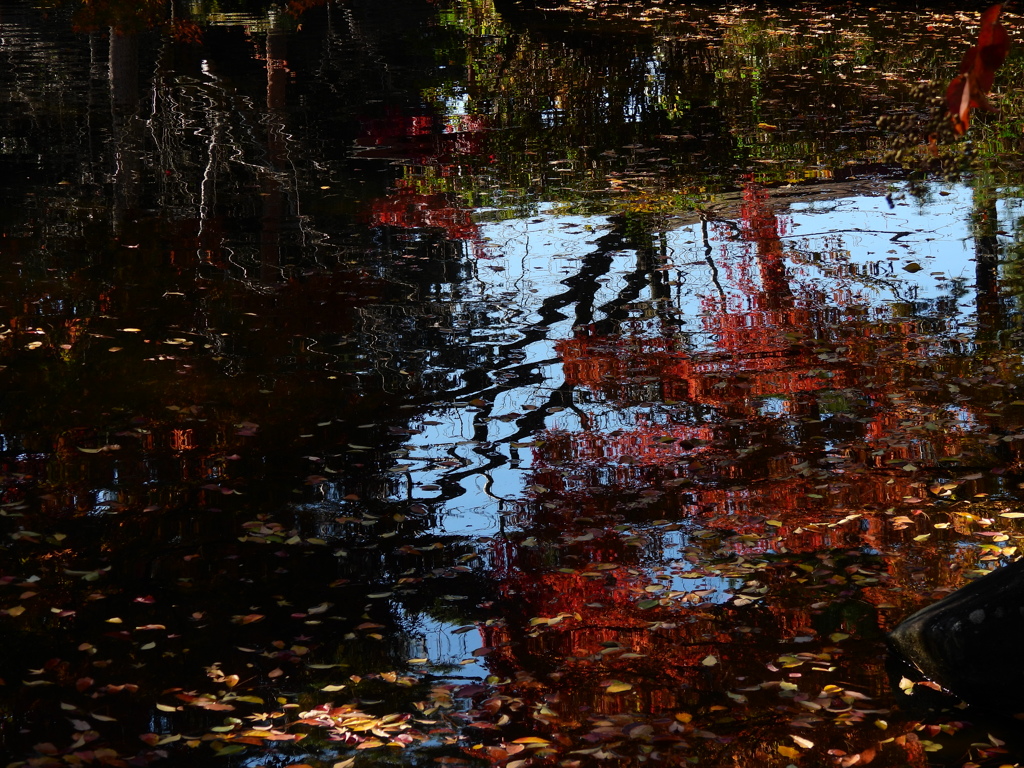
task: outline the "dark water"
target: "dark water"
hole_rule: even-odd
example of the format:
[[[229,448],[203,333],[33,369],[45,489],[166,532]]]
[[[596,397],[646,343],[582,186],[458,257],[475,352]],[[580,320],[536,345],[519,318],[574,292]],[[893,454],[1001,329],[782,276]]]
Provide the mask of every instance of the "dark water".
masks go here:
[[[264,8],[102,4],[42,7],[0,1],[0,628],[0,744],[14,765],[336,765],[383,763],[538,765],[997,765],[1014,761],[1013,731],[968,713],[924,711],[887,666],[883,634],[905,616],[1017,555],[1024,409],[1019,301],[1021,98],[1016,53],[996,81],[1001,114],[982,117],[963,141],[930,145],[909,127],[927,124],[929,106],[914,84],[948,81],[976,29],[977,9],[714,7],[583,4],[554,12],[475,2],[364,2]]]

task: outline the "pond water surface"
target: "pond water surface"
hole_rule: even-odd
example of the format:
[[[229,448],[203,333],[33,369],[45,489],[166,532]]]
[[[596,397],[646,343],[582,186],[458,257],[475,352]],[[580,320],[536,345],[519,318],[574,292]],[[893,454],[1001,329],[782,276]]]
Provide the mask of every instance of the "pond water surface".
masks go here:
[[[46,5],[0,0],[0,745],[13,765],[366,765],[370,764],[896,766],[1011,764],[1015,729],[959,708],[925,710],[920,684],[888,666],[884,634],[909,614],[1018,555],[1024,428],[1020,161],[1024,96],[1013,88],[1024,62],[1014,51],[996,82],[1000,114],[980,117],[965,139],[928,141],[931,105],[919,84],[947,82],[977,31],[977,10],[817,4],[814,8],[568,3],[558,10],[495,6],[485,0],[300,2],[268,7],[149,3]]]

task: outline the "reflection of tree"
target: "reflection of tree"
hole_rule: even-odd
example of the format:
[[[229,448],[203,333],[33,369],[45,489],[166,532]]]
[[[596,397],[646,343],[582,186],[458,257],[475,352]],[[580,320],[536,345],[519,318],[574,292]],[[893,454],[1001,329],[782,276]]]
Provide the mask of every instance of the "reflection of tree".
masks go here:
[[[26,101],[39,130],[19,133],[41,159],[26,204],[2,214],[16,224],[3,244],[10,319],[1,343],[8,389],[19,403],[0,418],[6,464],[4,610],[26,607],[3,677],[15,680],[25,665],[53,672],[34,717],[56,717],[66,694],[85,709],[97,704],[74,686],[85,674],[116,687],[123,673],[149,685],[125,732],[153,717],[162,733],[197,732],[217,719],[157,714],[148,706],[171,672],[190,687],[206,661],[250,670],[260,695],[313,695],[327,675],[303,668],[304,657],[387,671],[410,657],[412,613],[463,622],[495,593],[509,619],[485,630],[496,675],[512,678],[550,734],[558,727],[546,707],[605,747],[624,737],[643,753],[646,723],[666,743],[706,739],[708,754],[727,748],[727,709],[695,712],[699,727],[675,716],[707,699],[724,708],[761,696],[749,738],[801,711],[777,688],[743,691],[768,662],[755,636],[830,632],[851,621],[870,628],[890,584],[955,584],[953,540],[939,534],[933,563],[889,527],[884,510],[926,490],[904,464],[953,457],[982,464],[988,449],[951,416],[944,436],[926,429],[945,397],[920,383],[933,366],[970,376],[971,357],[934,362],[944,343],[922,340],[928,318],[869,323],[855,306],[848,317],[792,277],[780,219],[761,188],[747,187],[739,236],[742,259],[711,251],[711,238],[733,237],[723,222],[705,221],[718,290],[709,290],[701,333],[716,339],[710,347],[681,332],[666,271],[666,210],[699,186],[731,186],[734,163],[748,153],[725,128],[746,120],[749,89],[696,76],[740,67],[702,41],[552,37],[546,50],[485,13],[472,26],[496,39],[471,41],[470,109],[458,106],[462,93],[424,72],[437,42],[422,16],[377,5],[318,9],[327,22],[283,35],[281,17],[254,17],[242,27],[206,29],[206,49],[182,49],[161,36],[93,33],[93,90],[55,66],[54,82],[74,115],[87,115],[83,93],[101,92],[114,108],[72,130],[39,99]],[[475,285],[488,264],[472,209],[531,211],[539,198],[619,212],[526,326]],[[435,533],[435,511],[466,490],[467,481],[531,454],[536,499],[501,503],[509,533],[484,544]],[[404,462],[424,404],[463,398],[473,407],[474,465],[438,461],[439,493],[424,503]],[[514,417],[493,405],[508,390],[545,384],[538,367],[561,361],[565,377],[532,412]],[[717,595],[660,586],[650,566],[671,561],[678,571],[700,564]],[[163,667],[147,657],[138,627],[160,624],[179,635]],[[555,324],[568,318],[580,329],[552,355],[535,356]],[[101,637],[99,674],[66,646],[81,635]],[[581,428],[544,431],[546,407],[571,409]],[[612,296],[599,293],[625,251],[636,255]],[[507,453],[493,442],[495,417],[516,422],[499,440],[530,442]],[[662,199],[635,194],[670,178],[689,180]],[[605,693],[612,675],[633,682],[636,699]],[[880,567],[875,549],[907,553],[891,573]],[[856,678],[868,690],[882,690],[874,661]],[[456,35],[435,47],[446,60],[465,50]],[[12,67],[27,97],[40,77]],[[823,608],[808,607],[802,577],[822,595]],[[1000,384],[1015,361],[1008,357],[983,384]],[[479,576],[476,555],[492,558],[494,580]],[[781,537],[764,535],[767,516],[778,518]],[[965,411],[981,411],[988,394],[966,400]],[[892,408],[877,402],[921,386]],[[89,187],[56,187],[70,172]],[[841,707],[808,686],[809,701]],[[876,357],[892,367],[868,381]],[[384,46],[381,29],[409,44]],[[55,136],[64,153],[42,151]],[[445,93],[424,107],[421,93]]]
[[[909,35],[935,36],[903,25],[900,38],[888,38],[882,27],[836,30],[831,19],[812,10],[764,15],[745,9],[718,12],[695,5],[671,9],[671,34],[658,29],[660,13],[648,9],[637,17],[616,19],[622,30],[611,39],[573,13],[557,14],[559,23],[536,23],[544,16],[526,11],[517,3],[499,3],[499,15],[489,1],[476,0],[446,4],[440,20],[459,35],[447,58],[464,64],[469,75],[432,88],[428,95],[450,116],[486,115],[497,132],[490,144],[504,193],[465,174],[458,182],[495,204],[522,209],[531,199],[556,200],[579,211],[619,211],[633,205],[672,211],[705,200],[709,193],[734,188],[736,171],[757,159],[759,176],[776,180],[828,179],[842,172],[845,158],[861,158],[882,143],[874,129],[875,116],[895,95],[883,72],[933,71],[935,61],[904,58]],[[830,95],[821,103],[818,90],[805,87],[809,70],[817,70]],[[804,167],[806,157],[833,158],[812,170]],[[598,16],[616,15],[616,9],[603,8]],[[917,49],[932,51],[932,40]]]
[[[715,259],[726,290],[708,292],[701,326],[709,345],[689,343],[667,322],[662,333],[629,331],[629,317],[609,312],[559,345],[567,387],[584,390],[597,400],[582,408],[580,428],[544,431],[533,450],[532,497],[511,518],[523,531],[497,543],[492,558],[506,622],[484,633],[490,669],[504,684],[503,695],[528,702],[533,724],[556,748],[585,739],[599,756],[621,757],[654,748],[671,764],[691,758],[771,760],[785,739],[801,700],[815,713],[800,732],[816,745],[875,755],[879,740],[833,726],[876,706],[860,696],[885,698],[889,679],[870,645],[885,625],[887,609],[906,615],[922,602],[913,585],[924,582],[952,590],[979,555],[960,546],[960,533],[927,530],[928,548],[914,546],[914,518],[893,516],[896,509],[914,514],[928,492],[916,465],[942,477],[941,461],[987,466],[996,461],[982,412],[988,407],[985,394],[953,406],[937,383],[970,370],[970,357],[952,355],[941,332],[926,343],[921,330],[927,319],[869,321],[855,304],[841,318],[817,287],[791,278],[781,237],[786,233],[766,194],[751,184],[745,193],[736,245]],[[882,765],[926,764],[919,742],[897,730],[895,746],[873,758]],[[765,680],[764,668],[783,673],[787,663],[816,665],[820,678]],[[755,641],[759,634],[797,641],[782,663]],[[831,683],[824,666],[842,664],[846,691]],[[951,410],[965,406],[977,421],[965,423]],[[849,634],[857,634],[860,647],[840,645]],[[731,240],[733,231],[722,227],[716,236]],[[589,282],[571,277],[565,284],[580,287]],[[729,742],[734,726],[743,742]]]
[[[403,475],[388,472],[418,413],[399,409],[410,398],[448,386],[447,377],[425,378],[417,348],[443,348],[441,331],[399,329],[392,319],[408,309],[412,283],[389,279],[390,257],[359,222],[373,191],[354,191],[334,210],[319,188],[351,172],[348,148],[358,138],[361,106],[333,98],[303,114],[294,108],[303,97],[289,75],[325,66],[332,87],[375,88],[366,71],[388,69],[353,42],[360,28],[311,24],[294,49],[274,24],[207,29],[205,50],[182,48],[161,34],[123,28],[66,43],[71,53],[55,51],[60,30],[24,13],[4,46],[29,62],[52,56],[52,68],[21,65],[6,70],[34,125],[3,124],[38,162],[4,154],[5,190],[32,203],[4,213],[4,323],[0,337],[7,391],[21,400],[2,415],[3,497],[2,536],[16,535],[0,557],[0,609],[8,650],[0,677],[20,682],[27,667],[46,670],[42,688],[5,686],[0,706],[21,733],[3,733],[5,752],[27,758],[42,743],[36,765],[61,762],[78,737],[60,714],[74,704],[125,714],[92,724],[87,749],[115,761],[157,759],[139,734],[203,729],[247,708],[171,712],[153,708],[169,683],[205,693],[213,687],[201,670],[215,661],[245,678],[237,690],[267,697],[319,689],[328,673],[305,667],[312,660],[370,672],[396,670],[418,651],[412,616],[421,611],[451,621],[486,597],[462,559],[473,552],[464,537],[434,535],[434,511],[403,502]],[[458,283],[466,274],[460,246],[435,238],[445,258],[430,264],[422,283]],[[414,692],[392,689],[387,706],[407,707]],[[450,592],[465,594],[467,607],[438,598]],[[8,186],[8,169],[29,168]],[[75,650],[87,637],[95,652]],[[103,109],[88,108],[99,93]],[[348,449],[365,440],[372,450]]]
[[[975,245],[977,308],[977,316],[979,341],[993,341],[998,335],[999,330],[1005,327],[1004,301],[999,284],[1000,249],[998,239],[999,222],[997,210],[997,198],[992,188],[979,182],[975,189],[975,202],[972,217]]]

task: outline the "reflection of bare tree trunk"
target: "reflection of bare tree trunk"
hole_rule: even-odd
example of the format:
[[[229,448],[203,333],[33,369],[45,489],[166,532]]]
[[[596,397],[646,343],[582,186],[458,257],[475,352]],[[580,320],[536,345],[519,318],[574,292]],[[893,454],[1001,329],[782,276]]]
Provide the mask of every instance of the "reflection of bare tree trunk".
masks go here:
[[[977,333],[979,341],[992,341],[1000,328],[1004,327],[1002,303],[999,286],[998,272],[999,268],[998,219],[995,197],[986,192],[976,189],[973,217],[976,265],[976,281]]]
[[[113,122],[114,157],[115,161],[112,224],[115,234],[119,234],[129,210],[136,206],[141,169],[136,130],[136,112],[138,107],[139,57],[139,39],[137,34],[124,34],[111,27],[109,34],[108,66]]]
[[[642,296],[644,289],[648,289],[650,293],[650,306],[656,312],[667,309],[670,302],[659,302],[658,299],[670,299],[671,295],[667,272],[659,269],[667,262],[667,247],[662,237],[664,233],[657,235],[645,233],[642,237],[634,237],[633,247],[637,255],[636,268],[624,277],[625,284],[622,290],[610,301],[597,308],[605,313],[605,318],[597,322],[611,333],[622,332],[621,324],[627,319],[634,308],[632,304]],[[623,239],[628,238],[624,232]]]
[[[122,33],[111,27],[109,42],[109,74],[112,102],[115,111],[133,112],[138,100],[139,52],[139,44],[138,35]]]
[[[282,172],[286,161],[286,150],[283,129],[283,112],[286,102],[286,90],[288,73],[286,67],[287,43],[285,34],[273,25],[267,32],[266,46],[267,102],[268,113],[267,140],[268,160],[274,172]],[[274,175],[264,175],[262,186],[263,211],[260,246],[261,258],[261,277],[266,283],[280,278],[281,262],[281,234],[285,202],[281,181]]]

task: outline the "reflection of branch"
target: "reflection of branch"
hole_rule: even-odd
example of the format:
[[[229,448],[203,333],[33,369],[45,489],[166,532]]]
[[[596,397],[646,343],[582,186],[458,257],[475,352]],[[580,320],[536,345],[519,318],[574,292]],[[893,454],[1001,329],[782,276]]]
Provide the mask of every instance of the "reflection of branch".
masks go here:
[[[808,233],[802,232],[798,234],[786,235],[779,235],[778,240],[793,239],[803,239],[812,237],[850,233],[885,234],[890,234],[894,236],[889,241],[895,241],[904,236],[911,234],[935,234],[935,231],[923,232],[896,231],[856,228],[850,228],[846,229],[830,230]]]
[[[631,304],[639,298],[645,286],[651,285],[651,297],[656,298],[656,289],[652,283],[661,273],[656,272],[650,263],[644,264],[650,254],[649,249],[637,249],[637,267],[625,277],[625,285],[615,298],[598,307],[606,316],[603,321],[594,324],[598,326],[611,324],[614,330],[618,330],[619,321],[625,320],[628,316]]]
[[[442,492],[431,500],[435,502],[440,501],[448,502],[463,495],[468,491],[460,484],[462,480],[479,475],[485,477],[484,493],[498,501],[509,501],[490,493],[491,471],[509,463],[507,456],[497,452],[487,453],[490,448],[475,448],[473,452],[487,460],[481,465],[473,465],[461,471],[448,473],[441,476],[437,482]],[[533,435],[543,429],[546,413],[543,405],[518,419],[516,432],[503,438],[497,445],[507,445]],[[563,405],[580,414],[581,420],[585,423],[586,417],[573,402],[574,385],[563,383],[560,387],[553,389],[546,404]],[[476,396],[486,400],[489,395],[496,394],[500,388],[495,388],[479,392]],[[486,420],[488,411],[483,409],[481,418]],[[530,363],[531,367],[537,363]]]
[[[281,108],[282,94],[275,92],[273,101],[265,107],[257,106],[252,99],[234,90],[207,60],[202,62],[200,79],[168,79],[165,74],[167,67],[165,51],[160,51],[151,87],[153,107],[145,122],[161,167],[182,171],[167,174],[175,189],[165,189],[162,207],[169,208],[181,205],[196,208],[199,263],[207,262],[206,249],[225,249],[225,242],[205,243],[211,219],[216,215],[218,186],[225,177],[242,170],[279,192],[287,202],[286,214],[292,219],[304,254],[320,264],[318,245],[328,242],[328,236],[315,228],[301,206],[301,172],[295,160],[304,156],[299,138],[289,130],[286,113]],[[240,249],[226,260],[243,271],[242,281],[251,289],[260,291],[268,282],[250,267],[243,266],[252,260],[246,249]],[[282,77],[281,62],[269,54],[264,56],[269,74]],[[197,171],[196,178],[187,178],[185,173],[193,164]],[[198,144],[184,142],[190,136],[196,137]]]
[[[718,291],[723,304],[723,309],[726,309],[727,298],[723,288],[719,280],[718,270],[712,256],[713,250],[710,241],[707,223],[707,218],[702,216],[701,221],[702,236],[705,252],[705,259],[711,269],[712,279]]]

